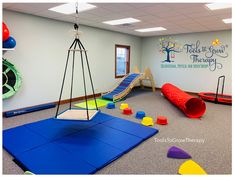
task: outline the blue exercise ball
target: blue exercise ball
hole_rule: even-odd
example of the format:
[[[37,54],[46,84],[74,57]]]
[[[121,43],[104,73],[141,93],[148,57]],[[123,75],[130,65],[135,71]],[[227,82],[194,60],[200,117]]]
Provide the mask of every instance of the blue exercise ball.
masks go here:
[[[7,39],[7,40],[3,42],[3,48],[14,48],[16,46],[16,42],[14,38],[11,36]]]

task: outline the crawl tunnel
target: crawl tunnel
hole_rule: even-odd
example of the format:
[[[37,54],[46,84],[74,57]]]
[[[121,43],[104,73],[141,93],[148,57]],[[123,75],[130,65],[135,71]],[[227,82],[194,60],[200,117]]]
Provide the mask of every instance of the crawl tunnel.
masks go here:
[[[206,110],[206,106],[204,101],[202,99],[194,97],[186,93],[177,87],[169,83],[167,83],[162,86],[161,91],[166,98],[172,103],[184,112],[185,115],[190,118],[199,118],[204,114]]]

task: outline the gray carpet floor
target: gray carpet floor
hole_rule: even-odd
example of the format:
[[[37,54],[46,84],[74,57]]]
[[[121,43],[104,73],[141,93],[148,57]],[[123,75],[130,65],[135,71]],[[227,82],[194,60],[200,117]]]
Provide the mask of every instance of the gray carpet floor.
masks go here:
[[[129,152],[97,172],[97,174],[177,174],[179,166],[186,160],[173,159],[167,158],[166,155],[170,146],[178,146],[191,154],[193,160],[200,164],[208,174],[231,174],[232,170],[232,122],[232,106],[223,105],[206,102],[207,109],[206,113],[201,120],[197,119],[188,119],[179,109],[174,106],[161,95],[160,91],[153,93],[148,90],[135,89],[128,97],[125,101],[116,103],[117,107],[123,102],[127,102],[134,111],[142,110],[146,112],[148,116],[152,116],[155,120],[157,115],[163,115],[168,117],[169,124],[165,126],[161,125],[154,125],[155,128],[159,129],[159,133],[145,141],[141,144]],[[5,129],[48,118],[54,116],[55,108],[36,112],[22,115],[11,118],[3,118],[3,129]],[[12,160],[12,156],[3,149],[3,174],[23,174],[23,172]],[[134,115],[129,116],[123,115],[119,109],[110,110],[105,108],[101,108],[102,112],[136,122],[140,122],[140,120],[134,118]],[[67,105],[62,105],[62,108],[66,108]]]

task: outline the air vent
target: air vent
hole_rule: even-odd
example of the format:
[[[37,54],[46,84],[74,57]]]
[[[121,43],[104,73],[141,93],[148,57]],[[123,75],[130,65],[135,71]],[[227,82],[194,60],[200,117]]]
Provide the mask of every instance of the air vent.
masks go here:
[[[128,28],[130,27],[134,27],[136,25],[129,23],[125,23],[118,26]]]

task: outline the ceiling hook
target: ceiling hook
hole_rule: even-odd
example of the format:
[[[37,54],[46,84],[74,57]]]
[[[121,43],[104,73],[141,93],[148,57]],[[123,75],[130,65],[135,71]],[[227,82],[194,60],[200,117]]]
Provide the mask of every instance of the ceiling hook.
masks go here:
[[[76,10],[75,19],[74,29],[77,30],[78,30],[79,26],[78,21],[78,2],[76,2],[75,5]]]

